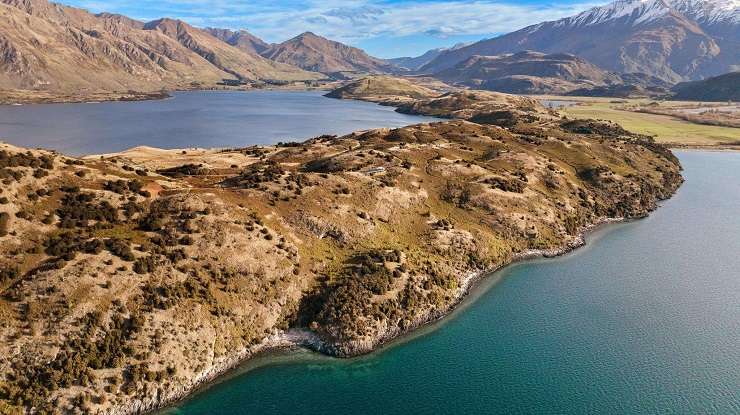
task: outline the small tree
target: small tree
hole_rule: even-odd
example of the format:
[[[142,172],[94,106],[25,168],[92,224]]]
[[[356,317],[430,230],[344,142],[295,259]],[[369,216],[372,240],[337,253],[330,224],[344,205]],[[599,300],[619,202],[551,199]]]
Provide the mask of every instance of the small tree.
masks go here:
[[[4,212],[0,212],[0,237],[4,237],[5,236],[9,233],[10,221],[10,216],[8,213]]]

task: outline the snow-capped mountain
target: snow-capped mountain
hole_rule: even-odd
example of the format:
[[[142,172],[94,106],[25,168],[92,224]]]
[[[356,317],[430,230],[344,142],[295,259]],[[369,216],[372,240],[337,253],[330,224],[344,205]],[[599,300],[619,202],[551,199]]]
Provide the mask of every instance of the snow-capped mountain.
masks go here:
[[[618,0],[607,5],[593,8],[583,12],[575,16],[562,19],[556,22],[556,26],[569,26],[573,27],[595,25],[621,19],[625,22],[633,25],[646,24],[662,18],[674,11],[678,12],[700,24],[738,23],[740,19],[740,0]]]
[[[662,0],[619,0],[605,6],[592,8],[575,16],[563,19],[555,22],[555,27],[576,27],[591,26],[621,19],[626,23],[634,26],[637,25],[650,22],[663,17],[671,12],[671,8]]]
[[[740,69],[740,0],[618,0],[609,4],[587,10],[574,16],[554,21],[537,24],[503,36],[478,42],[456,50],[446,51],[420,69],[424,72],[437,73],[475,55],[496,55],[531,50],[549,53],[572,53],[609,70],[628,73],[639,72],[658,77],[671,82],[702,78]]]
[[[666,0],[669,6],[677,11],[694,20],[702,25],[729,24],[736,24],[740,23],[740,0],[716,0],[712,1],[698,0]]]

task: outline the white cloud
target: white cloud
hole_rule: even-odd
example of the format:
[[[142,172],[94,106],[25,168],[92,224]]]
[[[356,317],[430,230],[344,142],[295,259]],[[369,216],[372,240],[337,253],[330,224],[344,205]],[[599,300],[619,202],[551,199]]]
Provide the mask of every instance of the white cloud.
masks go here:
[[[138,0],[69,0],[97,12],[105,10],[129,14],[142,19],[151,19],[163,16],[180,18],[198,26],[208,26],[232,28],[245,28],[269,41],[281,41],[305,31],[312,31],[337,40],[351,43],[382,36],[404,36],[422,34],[444,37],[459,35],[480,35],[509,32],[533,24],[548,20],[553,20],[572,15],[595,5],[591,3],[526,5],[494,1],[472,1],[468,0],[434,1],[415,0],[400,2],[390,2],[386,0],[318,0],[298,1],[290,0],[278,2],[265,1],[221,0],[210,1],[200,0]]]

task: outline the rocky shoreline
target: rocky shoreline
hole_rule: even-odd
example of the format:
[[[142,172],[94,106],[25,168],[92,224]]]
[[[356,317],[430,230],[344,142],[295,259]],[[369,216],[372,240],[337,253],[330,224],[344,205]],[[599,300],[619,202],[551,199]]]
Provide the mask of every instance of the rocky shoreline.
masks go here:
[[[353,358],[372,353],[389,343],[411,334],[420,329],[435,323],[449,316],[485,278],[508,267],[517,263],[539,258],[554,258],[565,255],[585,245],[586,236],[601,226],[628,221],[626,218],[605,218],[583,228],[577,236],[568,241],[560,248],[540,250],[528,250],[513,255],[510,261],[485,271],[466,273],[453,303],[448,307],[420,315],[408,326],[403,329],[388,330],[380,333],[369,343],[351,345],[352,349],[350,353],[343,352],[334,345],[327,343],[310,331],[302,329],[293,329],[277,332],[263,340],[260,344],[241,350],[213,366],[186,385],[181,386],[164,395],[134,402],[128,407],[105,412],[104,415],[139,415],[163,410],[191,397],[194,392],[204,387],[262,354],[276,351],[302,348],[336,358]]]

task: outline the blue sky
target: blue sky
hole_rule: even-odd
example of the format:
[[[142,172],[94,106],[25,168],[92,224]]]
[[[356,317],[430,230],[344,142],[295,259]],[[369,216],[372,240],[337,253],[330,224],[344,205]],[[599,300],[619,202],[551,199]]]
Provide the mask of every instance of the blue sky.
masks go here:
[[[246,29],[269,42],[280,42],[308,30],[364,49],[373,55],[384,58],[419,55],[429,49],[450,46],[460,42],[469,42],[509,32],[533,24],[572,15],[607,1],[571,0],[552,2],[540,0],[433,0],[287,0],[281,1],[255,0],[60,0],[64,3],[85,8],[93,12],[105,11],[124,14],[145,21],[164,16],[178,18],[200,27],[208,26],[235,29]]]

